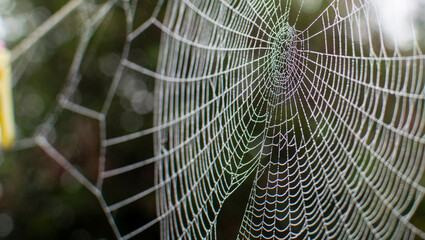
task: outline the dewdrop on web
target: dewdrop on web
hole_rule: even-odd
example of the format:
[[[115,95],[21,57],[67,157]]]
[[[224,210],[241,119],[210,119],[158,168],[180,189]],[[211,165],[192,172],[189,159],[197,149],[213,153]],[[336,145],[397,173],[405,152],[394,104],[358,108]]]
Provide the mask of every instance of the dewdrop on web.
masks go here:
[[[6,47],[4,43],[0,41],[0,137],[0,144],[2,149],[9,149],[14,146],[15,138],[15,127],[13,106],[12,95],[11,72],[11,67],[10,54]]]

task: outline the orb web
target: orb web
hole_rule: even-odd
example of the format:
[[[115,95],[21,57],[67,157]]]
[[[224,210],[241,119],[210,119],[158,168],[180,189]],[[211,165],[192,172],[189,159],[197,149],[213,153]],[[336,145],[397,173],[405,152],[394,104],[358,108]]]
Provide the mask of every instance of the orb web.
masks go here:
[[[425,238],[424,232],[412,223],[411,219],[423,198],[425,189],[421,180],[424,171],[425,97],[423,41],[418,38],[419,28],[412,15],[407,16],[407,29],[412,35],[411,39],[401,41],[394,24],[390,32],[379,1],[357,0],[338,0],[314,4],[310,1],[267,1],[261,0],[233,1],[229,0],[211,1],[192,0],[160,1],[152,5],[151,13],[143,17],[138,12],[145,7],[143,1],[118,1],[88,2],[71,0],[11,51],[14,61],[19,62],[22,55],[31,55],[31,47],[43,42],[44,36],[75,12],[84,12],[81,32],[63,89],[44,119],[27,138],[17,141],[18,149],[39,148],[62,166],[96,196],[117,238],[128,239],[144,236],[153,229],[163,239],[216,239],[218,218],[227,199],[245,184],[251,185],[249,199],[239,199],[245,208],[237,239],[404,239]],[[120,55],[109,55],[103,58],[106,90],[93,100],[81,89],[85,82],[91,82],[83,63],[100,57],[90,51],[102,24],[115,26],[106,20],[113,11],[117,11],[123,33],[120,45]],[[95,162],[98,170],[90,173],[68,148],[60,144],[63,127],[76,118],[81,119],[98,138],[97,155],[85,155],[84,161]],[[143,60],[153,45],[138,43],[142,37],[148,38],[156,32],[161,34],[156,66]],[[126,209],[134,204],[142,205],[138,221],[124,221],[132,216]],[[118,111],[126,131],[116,129],[115,118]],[[416,1],[405,1],[405,5],[413,12]],[[153,122],[139,127],[134,119]],[[311,14],[311,8],[320,8],[319,13]],[[87,129],[79,129],[77,135],[85,133]],[[123,179],[131,179],[129,184],[122,184]],[[78,145],[81,150],[90,146]],[[122,106],[131,106],[132,112]],[[153,149],[147,146],[153,140]]]

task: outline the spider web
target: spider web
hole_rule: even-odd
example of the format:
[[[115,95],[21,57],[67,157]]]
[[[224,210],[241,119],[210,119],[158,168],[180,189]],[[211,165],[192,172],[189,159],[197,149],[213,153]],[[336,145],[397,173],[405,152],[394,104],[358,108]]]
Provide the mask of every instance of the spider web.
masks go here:
[[[159,233],[162,239],[183,238],[187,239],[216,238],[218,217],[227,199],[247,182],[252,186],[248,199],[239,199],[246,207],[237,239],[277,238],[290,239],[312,238],[323,239],[404,239],[425,238],[425,233],[410,222],[423,197],[425,189],[420,182],[425,168],[425,106],[424,55],[416,35],[417,26],[409,14],[407,32],[413,36],[403,43],[395,23],[388,32],[379,1],[343,0],[319,3],[320,14],[308,14],[312,1],[203,1],[199,0],[159,1],[151,6],[152,13],[141,18],[138,11],[150,4],[140,1],[93,1],[71,0],[11,50],[15,63],[23,64],[22,56],[31,55],[32,47],[40,44],[50,31],[77,12],[83,16],[79,38],[65,84],[44,121],[38,123],[30,137],[18,141],[17,149],[40,148],[62,166],[96,196],[117,238],[122,239],[144,236],[151,230]],[[87,98],[82,86],[91,79],[83,68],[97,55],[90,51],[102,24],[114,24],[108,17],[116,10],[123,21],[119,23],[123,33],[119,56],[103,58],[110,76],[98,85],[108,87],[94,99]],[[157,66],[153,66],[143,60],[151,45],[140,46],[137,41],[159,31],[161,35]],[[137,130],[120,131],[116,129],[116,114],[129,121],[141,115],[146,123]],[[128,208],[134,204],[143,205],[140,218],[128,225]],[[83,143],[69,148],[68,130]],[[130,114],[121,106],[125,98],[138,115]],[[77,118],[83,129],[67,128]],[[406,0],[403,4],[413,11],[415,2]],[[98,154],[84,154],[84,148],[92,148]],[[152,218],[145,217],[153,208],[156,212]],[[122,184],[124,179],[132,179],[133,184]],[[89,164],[96,166],[97,171],[90,171]],[[134,156],[128,152],[142,152]],[[153,150],[148,147],[153,140]]]

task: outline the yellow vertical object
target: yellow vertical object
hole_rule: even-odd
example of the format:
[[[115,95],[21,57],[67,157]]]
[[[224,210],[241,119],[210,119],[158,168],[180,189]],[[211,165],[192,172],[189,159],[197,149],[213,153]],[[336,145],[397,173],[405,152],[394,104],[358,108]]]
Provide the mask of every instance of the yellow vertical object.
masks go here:
[[[13,147],[15,139],[15,129],[14,116],[12,96],[11,75],[10,59],[10,55],[7,49],[0,43],[0,120],[1,142],[1,146],[4,150]]]

